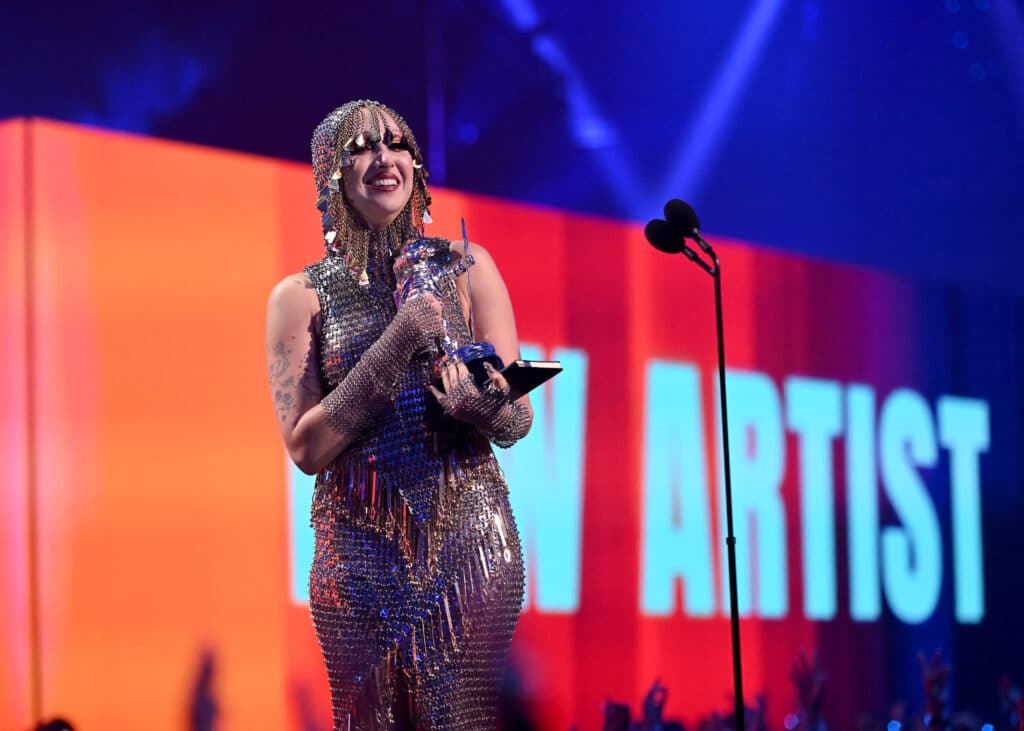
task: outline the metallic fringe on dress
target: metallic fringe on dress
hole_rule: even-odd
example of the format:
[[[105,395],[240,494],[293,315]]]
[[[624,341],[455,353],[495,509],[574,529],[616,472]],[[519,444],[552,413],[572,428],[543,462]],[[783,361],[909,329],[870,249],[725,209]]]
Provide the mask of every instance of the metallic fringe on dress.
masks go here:
[[[470,619],[463,610],[468,601],[489,601],[492,591],[492,575],[500,566],[513,562],[513,548],[518,552],[518,546],[510,545],[508,529],[511,519],[503,505],[473,523],[454,528],[464,552],[455,580],[439,595],[427,612],[413,622],[409,632],[399,640],[365,681],[361,696],[342,723],[342,729],[367,728],[362,718],[356,727],[358,708],[376,709],[377,717],[369,728],[390,729],[394,722],[390,710],[394,699],[396,672],[404,672],[406,681],[416,683],[422,674],[439,673],[460,650],[460,640],[469,630]],[[441,462],[433,517],[425,523],[418,524],[406,500],[377,470],[372,455],[365,463],[356,458],[336,465],[341,472],[323,474],[324,482],[333,482],[338,488],[327,504],[314,505],[313,523],[327,511],[343,513],[347,519],[363,528],[369,528],[394,541],[414,575],[427,578],[437,570],[439,556],[434,538],[448,522],[448,512],[454,509],[460,492],[481,478],[477,471],[488,473],[499,469],[491,456],[479,461],[472,455],[469,468],[451,453]],[[402,668],[402,657],[411,659],[413,668]]]

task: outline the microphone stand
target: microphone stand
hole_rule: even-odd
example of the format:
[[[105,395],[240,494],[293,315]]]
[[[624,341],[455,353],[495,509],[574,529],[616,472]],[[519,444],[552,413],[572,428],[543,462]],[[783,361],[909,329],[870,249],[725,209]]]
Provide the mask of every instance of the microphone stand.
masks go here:
[[[683,242],[681,251],[687,258],[696,263],[714,279],[717,335],[719,383],[720,396],[727,527],[727,551],[734,688],[735,698],[735,731],[746,731],[745,720],[745,707],[742,683],[736,556],[732,501],[729,437],[727,410],[724,341],[721,286],[721,269],[719,260],[711,245],[701,237],[695,227],[687,236],[696,240],[701,249],[712,260],[710,265]]]

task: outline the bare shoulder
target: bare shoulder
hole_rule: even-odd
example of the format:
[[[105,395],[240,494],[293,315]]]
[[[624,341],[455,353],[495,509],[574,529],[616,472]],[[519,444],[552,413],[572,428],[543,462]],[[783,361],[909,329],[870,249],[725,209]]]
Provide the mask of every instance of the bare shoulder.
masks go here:
[[[304,310],[314,313],[319,312],[320,307],[319,298],[312,282],[305,273],[298,273],[287,276],[274,286],[270,294],[268,307],[271,312]]]
[[[476,242],[469,242],[469,251],[475,262],[475,266],[489,270],[497,268],[493,258],[487,249],[482,245]],[[450,243],[450,250],[460,258],[465,256],[466,252],[465,243],[461,240],[452,240]]]

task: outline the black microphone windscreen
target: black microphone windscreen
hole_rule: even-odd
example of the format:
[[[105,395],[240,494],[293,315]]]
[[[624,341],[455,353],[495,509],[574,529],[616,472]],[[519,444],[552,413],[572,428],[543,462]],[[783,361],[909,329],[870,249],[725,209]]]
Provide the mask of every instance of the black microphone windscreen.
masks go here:
[[[673,228],[667,221],[659,219],[653,219],[645,226],[645,235],[648,241],[656,248],[661,251],[672,254],[681,252],[683,248],[683,239],[680,233]]]
[[[666,219],[672,226],[678,230],[684,231],[686,235],[690,235],[694,230],[700,230],[699,222],[696,214],[693,208],[687,203],[679,199],[672,199],[665,204],[664,211]]]

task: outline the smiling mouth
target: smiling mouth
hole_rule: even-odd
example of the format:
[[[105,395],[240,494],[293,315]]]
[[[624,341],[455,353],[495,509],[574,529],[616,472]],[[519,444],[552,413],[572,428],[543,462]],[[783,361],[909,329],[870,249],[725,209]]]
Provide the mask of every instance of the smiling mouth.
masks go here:
[[[387,192],[395,190],[399,187],[399,181],[395,176],[388,174],[376,176],[367,183],[367,186],[375,190]]]

